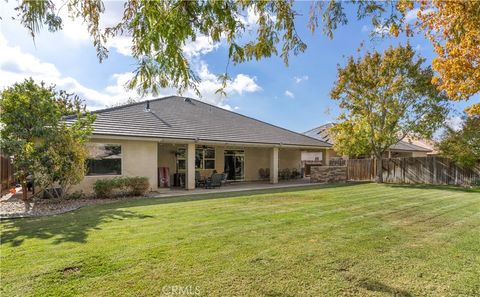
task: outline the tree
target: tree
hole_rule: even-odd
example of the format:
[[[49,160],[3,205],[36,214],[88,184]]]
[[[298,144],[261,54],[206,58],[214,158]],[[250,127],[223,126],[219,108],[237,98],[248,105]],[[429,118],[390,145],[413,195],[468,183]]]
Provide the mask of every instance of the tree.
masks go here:
[[[433,61],[433,69],[438,72],[438,76],[433,77],[432,82],[441,90],[446,92],[447,96],[454,100],[466,100],[470,97],[480,92],[480,1],[446,1],[442,0],[420,1],[401,0],[399,1],[357,1],[358,11],[357,15],[358,19],[370,17],[374,28],[372,32],[382,35],[398,36],[402,32],[409,36],[416,34],[423,34],[432,44],[437,55]],[[332,35],[332,31],[340,24],[347,24],[348,20],[344,12],[344,3],[331,0],[329,6],[322,6],[320,11],[324,14],[325,24],[325,30]],[[467,109],[469,113],[480,115],[480,105],[478,103]],[[416,18],[414,22],[409,21],[412,17]]]
[[[190,67],[189,62],[183,51],[185,44],[190,41],[194,41],[200,36],[207,36],[213,43],[224,39],[229,49],[228,62],[239,63],[254,59],[258,60],[264,57],[280,54],[286,65],[292,52],[296,54],[305,50],[306,46],[295,30],[294,20],[296,13],[293,9],[293,1],[287,0],[265,1],[235,0],[223,1],[153,1],[129,0],[124,5],[123,18],[117,24],[104,28],[100,27],[100,20],[104,10],[103,2],[98,0],[69,0],[66,4],[70,17],[80,19],[86,23],[100,62],[108,56],[107,40],[116,36],[129,36],[132,41],[132,56],[138,61],[132,80],[128,83],[131,88],[138,87],[139,91],[157,93],[159,88],[176,87],[180,92],[190,87],[197,91],[198,78]],[[21,23],[35,36],[44,24],[51,31],[62,30],[62,20],[59,16],[57,8],[52,0],[45,1],[21,1],[17,9]],[[254,37],[245,42],[246,18],[242,16],[248,10],[254,11],[258,19]],[[229,78],[226,71],[221,77],[225,85]]]
[[[445,1],[435,0],[421,5],[419,10],[416,24],[423,30],[425,34],[431,41],[438,56],[433,61],[433,69],[439,72],[439,77],[435,77],[435,82],[439,85],[440,89],[446,91],[448,96],[456,100],[466,99],[480,91],[480,1]]]
[[[462,125],[461,129],[457,131],[447,126],[438,145],[438,148],[441,154],[455,161],[459,165],[463,167],[474,167],[480,159],[480,116],[472,116],[466,118]]]
[[[80,19],[86,23],[100,62],[108,56],[107,40],[117,36],[129,36],[132,40],[132,54],[138,63],[129,87],[138,87],[141,92],[157,92],[160,87],[174,87],[181,91],[189,87],[197,90],[198,80],[182,50],[185,43],[205,35],[213,42],[225,41],[228,47],[228,60],[235,64],[279,54],[287,66],[290,54],[302,53],[307,46],[296,31],[295,20],[302,16],[294,10],[292,0],[258,1],[245,0],[205,1],[153,1],[129,0],[125,3],[122,20],[113,26],[102,28],[100,23],[104,9],[102,0],[70,0],[64,5],[56,7],[53,0],[39,1],[23,0],[16,9],[20,20],[33,36],[45,25],[51,31],[62,30],[62,20],[57,12],[66,6],[70,17]],[[373,27],[372,32],[396,36],[403,31],[409,36],[417,33],[426,35],[434,45],[438,56],[432,65],[442,78],[435,80],[441,90],[447,91],[448,95],[457,100],[466,99],[480,91],[480,46],[480,1],[445,1],[437,0],[416,2],[407,0],[395,1],[391,0],[383,1],[359,0],[352,3],[332,0],[328,1],[311,1],[309,29],[314,33],[321,25],[324,33],[331,38],[336,27],[349,23],[344,7],[356,5],[358,19],[370,18]],[[249,10],[257,15],[256,27],[253,32],[247,28],[244,15]],[[417,20],[413,25],[408,22],[412,14],[417,14]],[[229,78],[227,69],[220,77],[225,83]]]
[[[331,128],[335,141],[335,149],[340,153],[358,155],[365,154],[374,156],[377,160],[381,160],[384,153],[389,147],[408,136],[421,136],[430,138],[432,134],[442,123],[447,115],[448,99],[443,92],[438,91],[431,83],[433,72],[430,67],[423,67],[424,59],[415,57],[415,51],[408,45],[387,49],[383,54],[378,52],[366,53],[364,57],[356,59],[350,57],[345,67],[338,67],[338,76],[331,93],[332,98],[339,101],[339,106],[344,110],[339,118],[340,123]],[[377,180],[383,183],[381,162],[377,162]]]
[[[86,154],[84,144],[91,132],[91,126],[95,117],[89,113],[85,113],[85,106],[81,106],[79,98],[63,91],[56,91],[53,86],[47,87],[43,84],[38,85],[30,78],[21,83],[17,83],[0,93],[0,109],[1,113],[0,120],[1,127],[0,132],[0,144],[4,153],[14,158],[13,163],[16,177],[22,186],[24,200],[27,200],[27,180],[29,175],[33,174],[35,178],[35,183],[41,190],[58,182],[65,189],[70,184],[78,182],[83,178]],[[85,115],[69,127],[62,119],[66,114]]]

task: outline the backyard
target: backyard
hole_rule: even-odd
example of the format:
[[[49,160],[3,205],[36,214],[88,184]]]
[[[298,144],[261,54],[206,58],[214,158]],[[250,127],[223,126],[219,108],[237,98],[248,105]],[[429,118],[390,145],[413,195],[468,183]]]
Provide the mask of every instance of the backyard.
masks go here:
[[[1,295],[6,296],[47,295],[136,296],[186,295],[235,296],[359,296],[480,296],[480,192],[449,187],[386,185],[368,183],[309,187],[240,193],[199,195],[188,197],[146,199],[85,207],[73,212],[49,217],[6,220],[1,223]]]

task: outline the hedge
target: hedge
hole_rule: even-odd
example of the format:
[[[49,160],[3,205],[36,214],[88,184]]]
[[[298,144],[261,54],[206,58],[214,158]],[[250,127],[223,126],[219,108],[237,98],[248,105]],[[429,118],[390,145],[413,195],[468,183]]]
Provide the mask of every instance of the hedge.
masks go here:
[[[94,190],[97,198],[109,198],[113,197],[117,195],[130,196],[142,196],[147,192],[150,187],[150,185],[147,177],[113,177],[115,178],[97,180],[94,185]]]

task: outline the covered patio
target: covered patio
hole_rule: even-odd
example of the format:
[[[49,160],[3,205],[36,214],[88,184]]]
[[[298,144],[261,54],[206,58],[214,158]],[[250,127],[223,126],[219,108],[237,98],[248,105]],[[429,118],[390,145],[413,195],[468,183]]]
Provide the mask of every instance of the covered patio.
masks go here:
[[[324,149],[298,146],[279,145],[275,146],[246,143],[242,144],[226,143],[221,144],[203,141],[195,143],[185,141],[184,143],[168,143],[164,142],[158,143],[158,188],[160,192],[165,188],[194,190],[205,186],[205,182],[215,175],[225,175],[222,184],[226,182],[229,186],[234,187],[243,185],[276,184],[280,182],[284,184],[295,183],[301,184],[309,181],[303,180],[301,154],[306,150],[324,152]]]

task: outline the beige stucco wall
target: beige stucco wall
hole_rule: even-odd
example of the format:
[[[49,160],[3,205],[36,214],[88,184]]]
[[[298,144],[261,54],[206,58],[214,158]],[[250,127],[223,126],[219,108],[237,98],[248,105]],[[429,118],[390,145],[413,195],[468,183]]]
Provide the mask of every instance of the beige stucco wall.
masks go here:
[[[292,170],[294,168],[296,168],[300,173],[301,165],[302,167],[301,160],[301,150],[299,149],[280,149],[279,152],[279,170],[285,169],[289,168],[288,169]]]
[[[244,148],[245,154],[245,181],[253,181],[260,180],[259,169],[262,168],[266,169],[270,167],[270,157],[271,149],[267,148],[252,147],[248,148]]]
[[[332,158],[336,158],[343,157],[338,154],[332,149],[328,149],[324,150],[326,151],[326,156],[325,160],[327,165],[329,164],[329,160]]]
[[[412,152],[412,157],[426,157],[428,156],[426,152]]]
[[[124,140],[110,139],[93,139],[89,142],[96,143],[117,144],[121,145],[122,153],[122,176],[137,176],[148,177],[152,191],[157,189],[157,142],[149,141]],[[81,183],[73,187],[71,191],[82,191],[87,194],[93,193],[93,186],[95,182],[100,179],[111,178],[116,177],[111,175],[105,175],[101,176],[86,176]]]

